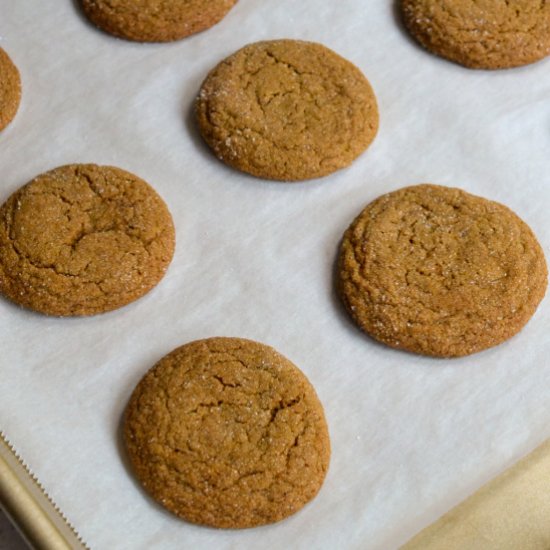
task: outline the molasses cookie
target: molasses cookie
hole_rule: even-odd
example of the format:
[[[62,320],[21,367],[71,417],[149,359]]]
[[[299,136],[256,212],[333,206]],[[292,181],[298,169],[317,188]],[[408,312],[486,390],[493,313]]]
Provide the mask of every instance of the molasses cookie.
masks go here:
[[[190,35],[207,29],[220,21],[234,5],[238,0],[81,0],[84,13],[96,25],[105,31],[118,37],[141,42],[167,42],[181,39]]]
[[[6,52],[0,47],[0,132],[12,121],[16,114],[20,103],[21,95],[21,82],[19,72]]]
[[[534,313],[545,293],[547,282],[547,269],[543,252],[530,228],[506,206],[467,193],[458,189],[425,184],[405,188],[382,196],[367,206],[358,216],[344,235],[339,257],[339,287],[345,306],[360,328],[378,340],[390,346],[432,356],[449,357],[471,354],[501,343],[519,332]]]
[[[38,176],[11,196],[0,208],[0,293],[22,306],[47,314],[60,316],[91,315],[119,308],[144,295],[161,280],[172,258],[174,249],[174,226],[168,209],[156,192],[140,178],[118,168],[84,164],[60,167]]]
[[[468,67],[480,69],[497,69],[515,67],[535,62],[550,54],[550,3],[538,0],[516,0],[512,2],[497,0],[484,0],[474,2],[470,0],[401,0],[401,8],[405,25],[418,42],[433,53]]]
[[[329,437],[323,409],[313,388],[303,373],[287,359],[266,345],[238,338],[212,338],[193,342],[178,348],[162,359],[144,376],[134,391],[127,406],[123,429],[125,444],[133,470],[147,492],[168,510],[190,522],[221,528],[246,528],[278,521],[298,511],[319,492],[328,468],[330,453]]]
[[[359,69],[343,58],[320,44],[295,40],[278,40],[254,43],[246,46],[226,59],[211,71],[202,85],[196,104],[196,110],[200,132],[218,157],[230,166],[262,178],[290,181],[321,177],[347,166],[366,149],[375,137],[378,126],[378,113],[376,99],[369,83]]]

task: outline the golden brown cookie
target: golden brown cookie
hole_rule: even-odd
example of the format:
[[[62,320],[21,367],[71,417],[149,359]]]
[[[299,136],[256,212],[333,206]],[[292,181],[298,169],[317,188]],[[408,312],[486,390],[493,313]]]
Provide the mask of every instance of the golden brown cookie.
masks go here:
[[[357,67],[324,46],[315,43],[293,40],[278,40],[254,43],[246,46],[226,59],[211,71],[202,85],[196,104],[196,113],[201,134],[218,157],[230,166],[262,178],[290,181],[321,177],[347,166],[366,149],[375,137],[378,127],[378,113],[376,99],[368,81]]]
[[[468,67],[480,69],[498,69],[515,67],[535,62],[550,54],[550,3],[540,0],[516,0],[512,1],[492,0],[401,0],[401,8],[405,25],[418,42],[433,53]]]
[[[81,0],[84,13],[96,25],[105,31],[118,37],[141,42],[167,42],[181,39],[195,33],[205,30],[219,22],[229,11],[238,0]]]
[[[12,121],[16,114],[21,100],[21,82],[19,72],[17,68],[13,63],[7,53],[0,47],[0,132]]]
[[[178,348],[162,359],[146,374],[135,389],[127,406],[123,429],[126,448],[133,470],[147,492],[168,510],[190,522],[221,528],[246,528],[278,521],[298,511],[319,492],[328,468],[330,455],[329,437],[323,410],[313,387],[299,369],[269,346],[239,338],[211,338],[193,342]]]
[[[432,356],[450,357],[467,355],[499,344],[519,332],[532,316],[545,293],[547,282],[547,268],[543,252],[531,230],[521,219],[505,206],[457,189],[425,184],[405,188],[382,196],[367,206],[358,216],[344,235],[339,257],[339,287],[345,305],[359,327],[378,340],[390,346]]]
[[[166,205],[154,190],[139,177],[117,168],[87,164],[60,167],[38,176],[11,196],[0,208],[0,293],[22,306],[47,314],[60,316],[91,315],[119,308],[141,297],[154,287],[164,275],[174,252],[174,226]]]

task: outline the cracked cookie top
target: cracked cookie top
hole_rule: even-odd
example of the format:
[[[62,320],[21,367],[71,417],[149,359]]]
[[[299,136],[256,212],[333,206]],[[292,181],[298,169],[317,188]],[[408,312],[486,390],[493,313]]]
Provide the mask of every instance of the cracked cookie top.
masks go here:
[[[118,37],[141,42],[167,42],[181,39],[190,35],[207,29],[220,21],[235,4],[238,0],[81,0],[83,10],[87,17],[97,26],[105,31]]]
[[[16,114],[20,103],[21,95],[21,82],[19,72],[6,52],[0,47],[0,132],[12,121]]]
[[[0,208],[0,293],[22,306],[47,314],[62,316],[91,315],[119,308],[141,297],[157,284],[163,276],[173,256],[175,238],[172,218],[164,202],[148,184],[136,176],[118,168],[86,164],[63,166],[38,176],[11,196]]]
[[[182,346],[160,360],[142,379],[134,391],[126,408],[123,431],[126,448],[133,470],[147,492],[168,510],[190,522],[221,528],[246,528],[278,521],[298,511],[319,492],[328,468],[330,453],[329,437],[322,407],[312,386],[299,369],[269,346],[239,338],[209,338]]]
[[[543,252],[532,231],[521,219],[505,206],[467,193],[459,189],[425,184],[405,188],[382,196],[367,206],[359,215],[345,233],[341,246],[339,262],[339,289],[345,305],[359,327],[378,340],[390,346],[426,355],[445,357],[463,356],[500,344],[521,330],[534,313],[545,293],[547,282],[547,268]]]
[[[370,84],[358,68],[326,47],[316,43],[293,40],[277,40],[254,43],[246,46],[229,57],[212,70],[203,83],[196,102],[196,112],[200,131],[205,140],[219,158],[230,166],[262,178],[291,181],[322,177],[347,166],[366,149],[375,137],[378,127],[378,113],[376,100]]]
[[[550,54],[550,2],[542,0],[401,0],[401,9],[405,25],[418,42],[433,53],[468,67],[480,69],[498,69],[515,67],[535,62]]]

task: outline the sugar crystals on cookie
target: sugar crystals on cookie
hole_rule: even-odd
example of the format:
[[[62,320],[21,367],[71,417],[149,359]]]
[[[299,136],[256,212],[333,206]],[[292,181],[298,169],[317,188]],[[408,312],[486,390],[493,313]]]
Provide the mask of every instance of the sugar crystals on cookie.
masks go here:
[[[349,165],[371,144],[378,130],[378,112],[376,98],[368,81],[356,66],[321,44],[296,40],[276,40],[254,43],[246,46],[224,60],[210,72],[202,86],[196,102],[196,111],[200,132],[208,144],[222,161],[235,168],[262,178],[286,181],[296,181],[324,176]]]
[[[229,11],[236,4],[237,0],[164,0],[160,2],[156,0],[81,0],[83,10],[90,21],[103,30],[118,37],[139,42],[165,42],[178,40],[207,29],[219,22]]]
[[[11,195],[0,208],[0,293],[20,305],[47,314],[61,316],[91,315],[119,308],[143,296],[161,280],[173,256],[175,239],[174,227],[171,216],[163,200],[146,182],[134,175],[118,168],[88,164],[77,164],[60,167],[40,175]]]
[[[400,5],[404,22],[413,37],[422,45],[433,53],[470,68],[483,69],[499,69],[515,67],[535,62],[550,54],[550,3],[537,0],[518,0],[511,2],[499,0],[485,0],[481,2],[473,2],[469,0],[401,0]]]
[[[547,286],[547,267],[542,249],[530,228],[508,208],[496,202],[472,195],[459,189],[425,184],[405,188],[383,195],[365,207],[345,233],[340,249],[338,281],[339,290],[347,310],[360,328],[378,340],[390,346],[426,355],[445,357],[463,356],[500,344],[520,331],[532,316],[543,297]]]
[[[316,496],[321,487],[329,466],[330,444],[323,408],[312,385],[298,368],[271,347],[250,340],[217,337],[193,342],[179,347],[159,361],[142,379],[134,390],[126,409],[123,428],[125,445],[133,471],[147,492],[164,507],[187,521],[218,528],[247,528],[279,521],[295,513]]]
[[[19,71],[5,51],[0,47],[0,131],[4,129],[14,118],[18,110],[21,98],[21,81]]]

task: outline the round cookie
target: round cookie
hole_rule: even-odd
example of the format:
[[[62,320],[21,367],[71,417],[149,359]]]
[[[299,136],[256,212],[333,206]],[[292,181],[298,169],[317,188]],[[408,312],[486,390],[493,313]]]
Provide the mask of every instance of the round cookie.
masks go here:
[[[198,32],[205,30],[219,22],[235,4],[238,0],[81,0],[83,10],[87,17],[97,26],[107,32],[118,37],[139,42],[165,42],[178,40]]]
[[[22,306],[47,314],[61,316],[91,315],[119,308],[144,295],[161,280],[172,258],[174,249],[174,226],[168,209],[156,192],[145,182],[136,176],[117,168],[87,164],[60,167],[38,176],[11,196],[0,208],[0,293]]]
[[[144,376],[134,391],[126,408],[123,431],[126,449],[135,474],[147,492],[164,507],[187,521],[219,528],[245,528],[276,522],[298,511],[318,493],[327,472],[330,456],[330,442],[323,410],[314,389],[301,371],[271,347],[252,341],[235,338],[212,338],[193,342],[178,348],[162,359]]]
[[[547,269],[543,252],[531,230],[521,219],[505,206],[467,193],[458,189],[425,184],[405,188],[382,196],[367,206],[354,221],[343,237],[339,260],[339,288],[344,304],[359,327],[376,339],[390,346],[432,356],[453,357],[474,353],[501,343],[520,331],[534,313],[545,293],[547,282]]]
[[[246,46],[229,57],[212,70],[203,83],[195,106],[200,131],[205,140],[219,158],[230,166],[259,177],[287,181],[302,180],[324,176],[347,166],[366,149],[375,137],[378,127],[378,113],[376,100],[370,84],[358,68],[321,44],[294,40],[277,40],[254,43]]]
[[[0,132],[12,121],[16,114],[21,100],[21,82],[19,72],[17,68],[13,63],[7,53],[0,47]]]
[[[401,9],[405,25],[418,42],[433,53],[470,68],[483,69],[498,69],[515,67],[535,62],[550,54],[550,3],[537,0],[516,0],[512,2],[497,0],[401,0]]]

